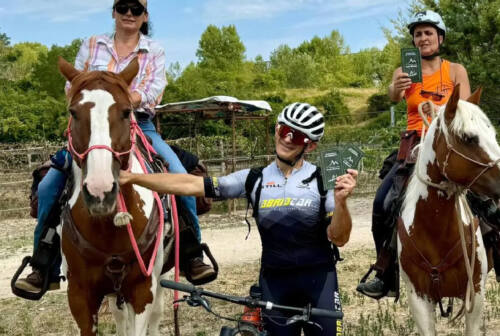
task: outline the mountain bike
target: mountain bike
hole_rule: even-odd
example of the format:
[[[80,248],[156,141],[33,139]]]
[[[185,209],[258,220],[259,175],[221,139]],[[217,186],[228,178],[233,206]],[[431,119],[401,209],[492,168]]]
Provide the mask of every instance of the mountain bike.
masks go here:
[[[286,320],[285,324],[289,325],[297,323],[307,323],[322,329],[322,326],[315,322],[311,321],[311,317],[326,317],[334,319],[342,319],[343,315],[342,311],[333,311],[324,309],[314,308],[310,305],[303,307],[296,307],[276,304],[269,301],[262,301],[260,289],[256,286],[252,286],[250,290],[250,296],[245,297],[230,295],[208,291],[200,287],[196,287],[189,284],[178,283],[168,280],[161,280],[160,283],[162,287],[178,290],[189,294],[175,302],[185,302],[190,306],[194,307],[201,306],[207,311],[220,318],[236,322],[236,327],[224,326],[221,328],[219,336],[233,336],[237,335],[252,336],[269,336],[261,319],[250,318],[246,318],[235,319],[222,316],[212,311],[210,302],[207,297],[214,298],[245,306],[250,309],[261,309],[264,316],[266,311],[273,310],[295,314]]]

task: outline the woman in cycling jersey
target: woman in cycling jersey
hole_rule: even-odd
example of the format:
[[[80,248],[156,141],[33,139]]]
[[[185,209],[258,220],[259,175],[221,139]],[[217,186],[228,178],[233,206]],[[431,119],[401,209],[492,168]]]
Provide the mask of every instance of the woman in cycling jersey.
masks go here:
[[[304,154],[313,151],[324,132],[324,117],[315,107],[304,103],[294,103],[284,108],[278,117],[275,129],[275,140],[276,160],[262,169],[255,184],[251,186],[250,199],[258,213],[256,219],[262,242],[262,256],[259,282],[263,292],[263,299],[286,305],[303,306],[309,304],[322,309],[341,310],[341,305],[337,281],[335,252],[337,246],[342,246],[349,240],[352,224],[346,201],[356,186],[357,170],[349,169],[344,175],[337,177],[334,190],[324,192],[318,181],[317,167],[304,159]],[[166,174],[144,175],[121,172],[120,184],[134,183],[159,192],[183,195],[202,195],[219,199],[246,197],[245,185],[251,169],[245,169],[226,176],[205,178],[184,174]],[[341,335],[343,322],[320,318],[314,319],[323,329],[310,325],[299,325],[285,326],[282,313],[267,310],[265,314],[266,329],[273,335],[300,335],[302,327],[306,335]],[[325,194],[323,203],[321,194]]]

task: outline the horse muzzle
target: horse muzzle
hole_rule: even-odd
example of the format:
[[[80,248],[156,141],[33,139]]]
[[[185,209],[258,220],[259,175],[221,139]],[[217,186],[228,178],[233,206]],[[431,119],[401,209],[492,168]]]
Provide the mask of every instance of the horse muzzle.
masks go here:
[[[111,187],[107,187],[108,190],[104,190],[100,188],[96,188],[95,186],[84,183],[82,187],[83,198],[86,205],[89,211],[92,216],[104,216],[111,215],[114,213],[116,206],[116,202],[118,191],[118,184],[115,180],[111,185]]]

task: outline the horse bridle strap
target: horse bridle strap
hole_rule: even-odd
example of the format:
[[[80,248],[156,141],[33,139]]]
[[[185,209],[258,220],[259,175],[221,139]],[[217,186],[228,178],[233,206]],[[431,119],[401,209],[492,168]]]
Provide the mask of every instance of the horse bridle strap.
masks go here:
[[[441,169],[441,172],[446,179],[450,181],[447,175],[446,170],[451,153],[454,153],[466,160],[479,166],[484,167],[481,171],[465,188],[468,189],[484,174],[490,169],[496,166],[500,161],[500,157],[487,163],[480,162],[471,158],[455,149],[450,143],[448,136],[447,131],[444,131],[444,128],[446,128],[446,124],[444,123],[443,126],[443,133],[448,151],[447,152],[446,157]],[[444,122],[440,119],[439,122]],[[439,161],[438,164],[439,167]]]
[[[66,131],[68,139],[68,149],[70,153],[74,155],[83,162],[91,151],[97,149],[103,149],[108,151],[112,153],[115,158],[120,162],[120,157],[131,153],[134,149],[136,145],[136,138],[137,130],[138,126],[136,120],[131,113],[130,126],[130,136],[131,146],[128,150],[121,152],[116,151],[109,146],[105,145],[94,145],[89,147],[82,153],[80,153],[74,148],[71,127],[72,119],[71,115],[68,121],[67,131]]]

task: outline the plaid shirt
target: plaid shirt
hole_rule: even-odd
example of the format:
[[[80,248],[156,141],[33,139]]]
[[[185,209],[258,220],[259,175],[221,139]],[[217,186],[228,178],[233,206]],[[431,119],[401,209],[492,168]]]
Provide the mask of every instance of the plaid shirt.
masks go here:
[[[139,66],[139,71],[131,86],[131,90],[139,93],[142,98],[141,105],[135,111],[145,112],[154,117],[155,112],[154,107],[161,102],[164,89],[167,83],[165,68],[165,54],[163,48],[156,42],[141,34],[138,44],[134,51],[125,58],[120,60],[114,48],[114,34],[110,35],[100,35],[94,36],[84,41],[80,48],[75,61],[75,65],[76,69],[86,71],[109,71],[117,73],[125,69],[131,60],[138,56]],[[66,82],[66,91],[70,88],[70,83]]]

